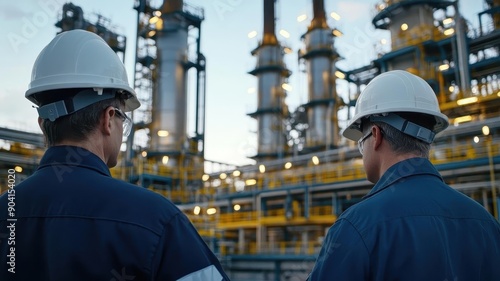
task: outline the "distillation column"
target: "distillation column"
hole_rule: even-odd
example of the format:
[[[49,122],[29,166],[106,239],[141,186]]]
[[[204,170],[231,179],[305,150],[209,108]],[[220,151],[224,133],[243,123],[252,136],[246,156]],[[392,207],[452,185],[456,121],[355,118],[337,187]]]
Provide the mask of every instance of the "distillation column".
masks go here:
[[[165,1],[161,9],[163,25],[162,30],[158,30],[156,42],[158,62],[157,82],[157,86],[153,93],[152,122],[150,128],[151,144],[150,151],[169,153],[174,153],[182,151],[185,143],[187,142],[187,104],[186,81],[186,71],[184,66],[187,62],[188,38],[188,29],[189,25],[188,21],[177,12],[182,12],[183,4],[183,0],[172,0]],[[169,157],[168,166],[173,166],[177,165],[175,157]]]
[[[307,32],[304,36],[305,44],[305,50],[300,51],[300,58],[305,60],[308,80],[308,102],[305,106],[307,113],[309,127],[306,132],[306,148],[313,150],[318,149],[328,149],[337,144],[338,129],[337,114],[335,79],[334,73],[335,69],[334,60],[338,57],[333,46],[333,36],[332,29],[328,27],[325,16],[324,4],[323,0],[313,0],[313,9],[314,17],[311,22]]]
[[[275,31],[274,11],[275,0],[264,0],[264,32],[262,41],[256,49],[252,51],[252,55],[256,56],[258,61],[255,69],[249,72],[258,78],[258,104],[257,111],[249,114],[252,117],[256,118],[258,123],[258,153],[254,158],[265,159],[279,158],[283,156],[286,141],[283,123],[283,115],[287,110],[285,103],[285,91],[282,87],[285,78],[290,77],[290,72],[285,66],[283,60],[283,49],[276,38]]]

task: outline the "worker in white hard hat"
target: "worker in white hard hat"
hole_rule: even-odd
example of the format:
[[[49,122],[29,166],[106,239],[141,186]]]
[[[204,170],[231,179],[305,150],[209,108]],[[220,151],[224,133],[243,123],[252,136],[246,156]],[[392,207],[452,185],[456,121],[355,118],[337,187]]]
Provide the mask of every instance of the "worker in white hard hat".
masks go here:
[[[447,185],[429,159],[430,146],[436,134],[448,127],[448,118],[441,113],[435,93],[424,79],[404,71],[396,70],[380,74],[371,81],[359,96],[355,108],[355,113],[343,133],[344,137],[357,142],[368,180],[376,185],[361,201],[344,211],[329,230],[315,265],[308,280],[370,280],[375,281],[398,280],[412,281],[475,280],[500,280],[500,223],[478,203]]]
[[[130,132],[132,122],[125,112],[137,109],[140,105],[135,92],[128,84],[126,71],[123,64],[105,41],[95,34],[80,29],[60,33],[43,49],[34,63],[31,82],[25,96],[37,106],[40,126],[49,145],[35,173],[0,197],[0,235],[10,230],[8,236],[0,236],[0,280],[186,280],[229,280],[219,261],[184,214],[165,197],[138,186],[114,179],[110,175],[109,167],[115,166],[122,141],[122,137]]]

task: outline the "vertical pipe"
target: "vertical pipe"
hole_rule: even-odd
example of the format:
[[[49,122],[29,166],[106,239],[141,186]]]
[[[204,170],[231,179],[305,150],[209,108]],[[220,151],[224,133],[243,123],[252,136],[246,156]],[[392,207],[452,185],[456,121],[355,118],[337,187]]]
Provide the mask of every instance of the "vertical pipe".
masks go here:
[[[488,202],[488,197],[487,192],[484,188],[484,190],[482,190],[482,200],[483,206],[486,210],[486,211],[490,212],[490,210]]]
[[[183,0],[164,0],[163,3],[161,12],[164,13],[171,13],[179,11],[182,11],[183,7]]]
[[[495,179],[495,175],[493,158],[492,147],[492,135],[488,135],[487,134],[486,139],[488,154],[489,163],[490,177],[492,196],[492,200],[493,208],[492,212],[494,217],[498,220],[498,214],[497,197],[497,193]]]
[[[239,228],[238,231],[238,254],[243,254],[245,251],[245,229],[243,228]]]
[[[273,261],[275,262],[275,269],[274,273],[275,279],[273,280],[277,281],[280,281],[281,279],[281,262],[282,261],[278,260]]]
[[[263,242],[264,231],[264,227],[261,222],[261,219],[263,215],[263,204],[261,195],[259,193],[256,198],[257,221],[256,236],[256,244],[257,252],[260,252],[262,248],[262,245],[265,240]]]
[[[465,94],[464,97],[470,96],[470,87],[471,89],[469,66],[469,55],[467,49],[466,37],[465,26],[464,28],[465,21],[462,17],[459,11],[459,2],[460,1],[456,0],[454,4],[455,10],[456,39],[457,43],[458,63],[458,67],[455,71],[459,71],[460,77],[460,87],[461,92]]]
[[[140,21],[140,15],[144,12],[145,8],[145,0],[138,0],[139,3],[137,7],[136,28],[136,33],[134,53],[134,66],[132,84],[132,86],[135,90],[136,86],[136,77],[138,58],[139,43]],[[127,144],[126,161],[124,162],[128,163],[132,160],[133,156],[133,151],[132,149],[135,132],[135,124],[133,124],[131,134],[127,138],[126,142]],[[129,176],[133,176],[133,166],[130,170]],[[134,110],[131,113],[131,119],[134,120]],[[125,53],[124,56],[125,59]]]
[[[324,6],[324,0],[313,0],[313,18],[309,27],[309,31],[310,30],[317,28],[328,28],[326,21],[325,11]]]
[[[264,21],[263,36],[262,45],[276,45],[277,43],[277,39],[275,33],[275,0],[264,0]]]
[[[439,102],[442,104],[446,103],[445,85],[444,79],[442,71],[438,71],[438,75],[439,87]]]
[[[198,29],[198,34],[196,50],[197,58],[197,70],[196,79],[197,83],[196,92],[195,128],[196,132],[195,133],[197,138],[198,144],[200,140],[202,144],[201,151],[203,159],[204,157],[204,150],[205,142],[204,144],[205,120],[205,91],[206,87],[205,59],[202,55],[200,50],[201,40],[201,25]],[[200,64],[203,63],[203,66]]]
[[[500,27],[500,13],[496,12],[498,13],[494,13],[493,17],[492,15],[493,20],[493,24],[494,24],[493,28],[495,29],[499,29]],[[500,5],[500,0],[494,0],[491,8],[498,8]]]
[[[313,0],[313,10],[314,18],[321,20],[325,20],[325,13],[324,4],[323,0]]]
[[[304,193],[304,217],[307,219],[309,219],[310,215],[310,200],[311,202],[312,198],[310,198],[310,195],[309,188],[306,186]]]

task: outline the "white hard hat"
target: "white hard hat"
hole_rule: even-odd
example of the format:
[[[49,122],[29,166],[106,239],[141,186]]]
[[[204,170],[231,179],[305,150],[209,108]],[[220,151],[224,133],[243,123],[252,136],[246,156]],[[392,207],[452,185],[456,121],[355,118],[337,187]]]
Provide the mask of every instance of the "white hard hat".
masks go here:
[[[103,89],[112,89],[123,93],[127,98],[125,102],[125,111],[132,111],[140,106],[136,93],[129,85],[125,67],[117,55],[102,38],[95,34],[84,30],[72,30],[58,34],[39,54],[32,69],[31,81],[25,95],[27,99],[40,106],[37,95],[50,95],[50,92],[39,94],[42,92],[54,90],[86,88],[95,90],[86,92],[85,103],[80,108],[84,107],[103,99]],[[63,112],[55,117],[66,115],[72,112]],[[59,107],[55,104],[51,110]]]
[[[449,124],[447,116],[441,113],[436,95],[433,90],[426,81],[419,77],[408,72],[400,70],[396,70],[383,73],[374,78],[361,93],[356,103],[354,116],[349,122],[347,127],[342,133],[344,137],[356,141],[362,137],[361,118],[370,117],[371,121],[377,121],[386,123],[407,134],[427,142],[431,143],[435,135],[447,128]],[[390,114],[394,112],[399,112],[418,113],[433,116],[436,122],[432,129],[428,129],[406,120],[395,114]]]

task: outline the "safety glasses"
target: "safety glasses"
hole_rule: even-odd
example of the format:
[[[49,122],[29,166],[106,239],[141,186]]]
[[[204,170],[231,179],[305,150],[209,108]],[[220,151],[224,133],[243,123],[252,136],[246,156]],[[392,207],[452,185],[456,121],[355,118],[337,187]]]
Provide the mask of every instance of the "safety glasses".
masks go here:
[[[114,109],[117,114],[118,117],[122,118],[123,124],[123,134],[126,138],[130,134],[132,127],[132,123],[133,123],[130,117],[129,117],[120,109],[115,107]]]

